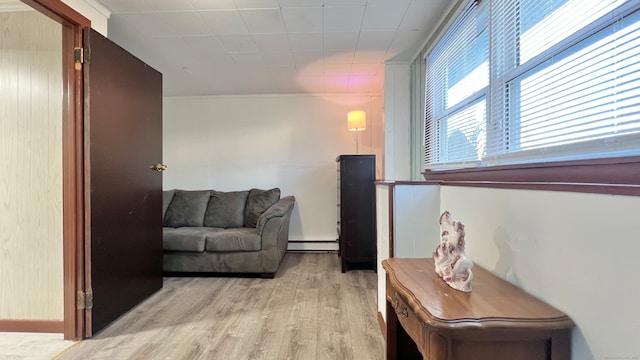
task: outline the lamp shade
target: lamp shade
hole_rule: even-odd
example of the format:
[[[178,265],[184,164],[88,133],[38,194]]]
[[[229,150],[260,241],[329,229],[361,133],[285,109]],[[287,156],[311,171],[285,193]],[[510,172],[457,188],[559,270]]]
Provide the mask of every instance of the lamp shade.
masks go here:
[[[366,129],[366,115],[365,111],[359,110],[355,111],[350,111],[347,116],[348,122],[348,131],[362,131]]]

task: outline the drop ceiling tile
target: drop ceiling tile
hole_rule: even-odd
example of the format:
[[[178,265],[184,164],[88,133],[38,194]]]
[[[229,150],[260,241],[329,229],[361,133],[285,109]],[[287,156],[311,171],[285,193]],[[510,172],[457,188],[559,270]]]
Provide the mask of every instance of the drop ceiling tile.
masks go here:
[[[320,0],[279,0],[279,3],[282,8],[289,7],[315,7],[317,8],[322,7],[324,1]]]
[[[339,6],[358,5],[365,5],[367,4],[367,0],[323,0],[324,5],[327,6]]]
[[[265,64],[259,52],[237,52],[235,53],[230,53],[236,64],[243,65],[254,65]]]
[[[257,48],[261,51],[290,51],[289,43],[288,38],[286,34],[254,34],[252,36]]]
[[[323,62],[322,57],[323,53],[314,51],[300,51],[296,52],[293,52],[294,61],[297,68],[300,69],[304,67],[312,67],[317,70],[321,73],[323,72]]]
[[[408,3],[401,7],[394,2],[390,4],[381,6],[367,6],[366,9],[362,26],[362,31],[396,31],[399,27],[407,8]]]
[[[428,1],[420,0],[416,1],[408,0],[367,0],[367,6],[385,6],[391,4],[396,5],[397,3],[397,6],[407,8],[411,2],[436,2],[434,1]]]
[[[211,32],[206,24],[196,12],[163,12],[160,13],[167,24],[174,32],[175,35],[206,35],[211,34]]]
[[[285,28],[283,20],[279,10],[268,9],[266,10],[239,10],[240,14],[250,33],[254,34],[269,33],[285,33]]]
[[[193,54],[200,58],[207,63],[212,63],[223,66],[235,64],[232,58],[219,42],[218,39],[212,36],[189,36],[187,37],[183,37],[184,42],[191,49]]]
[[[352,64],[354,57],[354,52],[352,51],[339,50],[333,51],[329,51],[325,50],[324,55],[324,63],[335,63]]]
[[[335,6],[333,7],[323,7],[324,32],[358,32],[360,29],[365,7],[363,6]]]
[[[277,0],[235,0],[236,6],[239,9],[279,9],[280,5]]]
[[[265,64],[269,65],[280,66],[294,66],[294,60],[291,52],[282,52],[276,51],[278,52],[268,51],[262,51],[260,52]]]
[[[355,53],[353,60],[354,63],[380,63],[386,60],[386,51],[359,51]]]
[[[281,11],[286,30],[290,33],[305,33],[322,32],[322,8],[301,8],[283,8]]]
[[[413,1],[410,5],[400,25],[399,30],[404,31],[417,30],[422,31],[435,30],[438,25],[441,18],[451,5],[450,1]]]
[[[183,55],[190,52],[186,44],[181,37],[158,37],[146,39],[146,43],[150,45],[153,50],[168,64],[172,64],[177,67],[180,68],[190,65],[190,57]]]
[[[348,92],[370,92],[372,85],[375,81],[374,76],[370,75],[352,75],[349,77],[348,88]]]
[[[426,39],[425,35],[421,32],[417,31],[401,31],[396,34],[396,36],[389,47],[386,59],[402,61],[407,60],[407,61],[412,60],[412,58],[418,51]]]
[[[381,51],[385,52],[388,48],[395,36],[395,32],[388,31],[364,32],[364,31],[360,33],[357,46],[357,51]]]
[[[290,33],[288,37],[290,45],[292,51],[322,51],[323,47],[323,38],[322,33]]]
[[[339,93],[346,92],[348,87],[348,80],[349,82],[348,76],[334,76],[336,77],[324,76],[324,92],[337,92]]]
[[[230,34],[228,35],[222,35],[216,36],[226,51],[231,52],[258,52],[253,39],[251,35],[239,34]]]
[[[249,32],[240,14],[237,10],[223,10],[219,11],[200,11],[199,13],[201,17],[209,27],[212,32],[217,35],[236,34],[248,34]]]
[[[126,32],[138,34],[139,37],[143,38],[149,36],[168,36],[175,35],[175,33],[166,23],[161,13],[125,13],[121,14],[112,14],[109,21],[109,26],[113,25],[126,27]]]
[[[348,77],[351,72],[351,63],[325,63],[324,68],[324,74],[329,77],[333,76],[336,77],[340,76],[341,77]]]
[[[194,10],[189,0],[146,0],[147,4],[153,9],[159,11],[173,11],[190,10]]]
[[[356,49],[357,41],[359,36],[359,32],[332,32],[328,33],[324,33],[324,49],[329,50],[350,50],[352,51]]]
[[[379,70],[380,70],[381,66],[379,63],[354,63],[351,67],[351,75],[376,75]]]
[[[218,0],[214,1],[208,0],[190,0],[193,7],[198,10],[205,10],[236,9],[236,6],[233,0]]]
[[[153,9],[143,0],[103,0],[99,1],[113,13],[137,12],[144,11],[150,11]]]

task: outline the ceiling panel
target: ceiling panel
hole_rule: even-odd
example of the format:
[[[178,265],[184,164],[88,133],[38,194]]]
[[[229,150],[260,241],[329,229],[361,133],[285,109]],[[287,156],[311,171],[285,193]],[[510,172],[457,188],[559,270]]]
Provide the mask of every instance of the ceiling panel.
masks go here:
[[[324,5],[327,6],[340,6],[355,5],[359,5],[363,6],[367,4],[367,0],[323,0]],[[394,1],[396,0],[392,0],[390,1]]]
[[[322,66],[323,62],[322,59],[323,53],[320,51],[297,51],[293,53],[294,61],[298,69],[302,69],[302,68],[310,66],[314,64],[319,65],[319,70],[321,73],[323,69]],[[318,66],[314,67],[317,71]]]
[[[384,31],[366,32],[364,31],[360,33],[357,45],[357,51],[386,51],[395,36],[395,32],[389,31]]]
[[[279,0],[280,6],[284,8],[287,7],[315,7],[317,8],[322,7],[324,1],[320,0]]]
[[[115,13],[132,12],[150,11],[154,9],[147,3],[143,0],[111,0],[103,2],[108,5],[108,9]]]
[[[282,66],[293,66],[295,65],[292,53],[291,52],[271,51],[261,51],[261,55],[263,60],[265,64],[269,65]]]
[[[283,33],[284,34],[256,34],[252,35],[257,48],[261,51],[277,51],[290,52],[289,42],[287,35]]]
[[[260,53],[256,52],[239,52],[237,53],[230,53],[236,63],[240,65],[263,65],[265,61],[263,61]],[[245,69],[241,69],[246,72],[246,67]]]
[[[361,31],[396,31],[406,12],[408,4],[401,6],[395,3],[388,3],[384,5],[368,6],[367,5]]]
[[[354,63],[351,67],[351,74],[354,75],[376,75],[381,68],[382,67],[380,64],[376,63]]]
[[[235,0],[236,7],[239,9],[279,9],[279,5],[278,0]]]
[[[249,32],[242,18],[237,10],[223,10],[219,11],[202,11],[198,12],[200,16],[205,22],[213,33],[221,35],[226,34],[248,34]]]
[[[287,32],[292,33],[317,33],[322,32],[322,8],[312,8],[294,7],[292,8],[284,8],[281,10]]]
[[[325,32],[324,35],[324,48],[328,50],[355,50],[359,36],[359,32]]]
[[[159,11],[166,11],[187,10],[192,10],[194,9],[189,0],[147,0],[148,5],[154,10]]]
[[[239,34],[231,34],[227,35],[220,35],[216,37],[220,42],[224,49],[229,52],[257,52],[258,50],[251,35]]]
[[[183,35],[207,35],[212,34],[208,26],[196,12],[163,12],[162,15],[165,22],[171,30],[173,35],[179,36]]]
[[[409,62],[451,7],[451,0],[97,0],[112,12],[109,22],[109,37],[140,58],[163,72],[165,95],[189,95],[309,92],[347,92],[382,93],[384,61]]]
[[[437,27],[439,20],[449,9],[453,5],[449,2],[445,1],[412,1],[402,21],[398,30],[404,31],[408,31],[410,30],[422,32],[425,36],[430,33]]]
[[[236,6],[233,0],[217,0],[213,1],[209,0],[190,0],[191,3],[194,9],[199,10],[209,10],[232,9],[236,9]],[[124,1],[129,1],[127,0],[121,0]]]
[[[323,13],[324,19],[324,32],[358,32],[360,29],[365,8],[364,6],[341,6],[337,7],[325,7]]]
[[[280,11],[276,9],[269,9],[265,10],[241,10],[240,13],[250,33],[254,34],[269,33],[285,33],[285,26]]]
[[[290,33],[288,37],[289,37],[289,43],[292,51],[322,51],[323,47],[323,34],[319,32],[320,33]]]

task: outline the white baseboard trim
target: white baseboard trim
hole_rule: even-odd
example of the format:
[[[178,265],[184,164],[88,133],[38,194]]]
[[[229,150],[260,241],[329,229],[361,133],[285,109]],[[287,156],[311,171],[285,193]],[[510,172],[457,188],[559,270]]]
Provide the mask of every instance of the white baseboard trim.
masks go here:
[[[290,251],[338,251],[339,249],[338,242],[334,240],[328,241],[297,241],[289,241],[287,250]]]

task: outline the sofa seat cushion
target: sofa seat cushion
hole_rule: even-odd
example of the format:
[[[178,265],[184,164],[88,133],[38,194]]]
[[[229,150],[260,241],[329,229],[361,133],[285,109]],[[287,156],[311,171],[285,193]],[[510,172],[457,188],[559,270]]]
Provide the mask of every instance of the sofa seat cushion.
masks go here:
[[[224,230],[225,229],[206,227],[181,227],[179,228],[163,227],[163,250],[168,251],[199,252],[204,252],[206,239],[208,235]]]
[[[254,228],[231,228],[221,231],[208,233],[206,236],[205,248],[207,252],[230,252],[253,251],[257,251],[261,250],[261,237],[257,234],[257,230]]]

